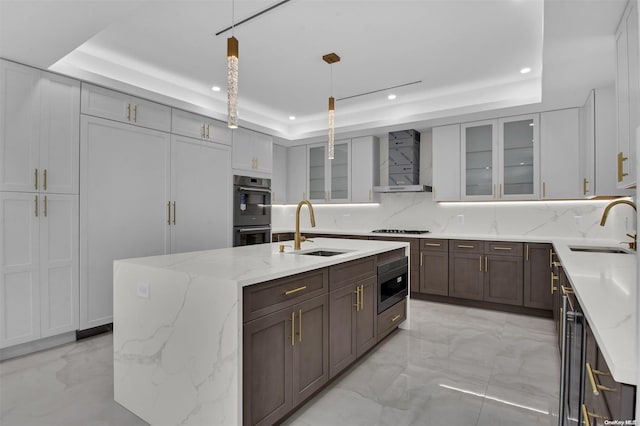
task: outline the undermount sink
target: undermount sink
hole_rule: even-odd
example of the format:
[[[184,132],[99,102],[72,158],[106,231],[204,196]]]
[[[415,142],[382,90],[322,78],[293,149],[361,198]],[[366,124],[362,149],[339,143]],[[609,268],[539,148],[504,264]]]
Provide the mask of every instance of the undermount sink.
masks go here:
[[[288,253],[300,255],[306,255],[315,256],[328,257],[347,253],[353,250],[330,249],[321,248],[319,249],[313,249],[302,251],[293,251]]]
[[[568,248],[572,251],[581,252],[598,253],[621,254],[629,254],[634,253],[630,250],[617,247],[609,247],[587,246],[571,246]]]

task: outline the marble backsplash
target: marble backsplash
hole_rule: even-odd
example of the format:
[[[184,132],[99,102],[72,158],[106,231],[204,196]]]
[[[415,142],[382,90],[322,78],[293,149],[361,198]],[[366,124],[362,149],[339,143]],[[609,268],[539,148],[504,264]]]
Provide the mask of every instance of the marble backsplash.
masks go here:
[[[629,240],[625,233],[635,233],[635,214],[629,206],[616,206],[611,212],[605,227],[599,225],[603,210],[610,201],[604,200],[559,201],[440,203],[433,201],[431,193],[381,193],[381,202],[377,204],[314,205],[317,226],[315,230],[368,231],[381,228],[404,229],[425,229],[433,232],[449,234],[514,235],[545,237],[561,237]],[[295,205],[275,205],[272,210],[272,225],[274,230],[293,229],[295,224]],[[304,206],[301,221],[301,229],[311,231],[308,214]]]

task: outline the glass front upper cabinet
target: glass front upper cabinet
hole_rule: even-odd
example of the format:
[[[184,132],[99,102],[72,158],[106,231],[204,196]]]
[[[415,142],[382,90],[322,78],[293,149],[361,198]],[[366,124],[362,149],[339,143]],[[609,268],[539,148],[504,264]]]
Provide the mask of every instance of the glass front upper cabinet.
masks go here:
[[[350,141],[336,141],[334,148],[334,159],[330,161],[327,157],[327,150],[326,143],[310,145],[308,147],[308,188],[309,200],[316,203],[329,202],[349,202],[350,198],[351,177],[350,174]]]
[[[461,182],[462,198],[468,200],[515,200],[534,199],[539,197],[539,114],[533,114],[493,120],[461,124],[461,144],[463,156],[461,160],[461,169],[463,174]]]

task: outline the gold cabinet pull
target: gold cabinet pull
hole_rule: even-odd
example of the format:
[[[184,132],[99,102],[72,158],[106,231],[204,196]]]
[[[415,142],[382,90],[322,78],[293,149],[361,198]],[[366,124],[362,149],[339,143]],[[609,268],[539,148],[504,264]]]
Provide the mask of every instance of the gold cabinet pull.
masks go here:
[[[617,180],[618,182],[622,182],[624,177],[628,175],[628,173],[624,173],[624,171],[623,162],[628,160],[628,157],[624,157],[623,152],[619,152],[617,156]]]
[[[582,411],[584,424],[585,426],[589,426],[591,425],[590,420],[590,418],[605,419],[606,421],[606,417],[604,417],[595,413],[589,412],[585,404],[582,404]]]
[[[494,250],[507,251],[511,251],[512,249],[512,247],[493,247]]]
[[[401,318],[401,314],[398,314],[394,316],[391,320],[391,322],[394,322]]]
[[[421,252],[420,255],[420,266],[423,266],[423,259],[424,253]]]
[[[295,346],[295,312],[292,312],[291,317],[291,345],[294,346]]]
[[[204,138],[205,138],[205,127],[204,123],[201,127],[201,137]]]
[[[526,247],[525,254],[525,260],[528,261],[529,261],[529,244],[526,244],[525,249]]]
[[[44,197],[44,208],[43,213],[44,211],[44,217],[47,217],[48,215],[48,202],[46,194]]]
[[[127,107],[127,117],[128,121],[131,121],[131,104],[129,103]]]
[[[479,271],[482,272],[482,256],[479,256]]]
[[[356,308],[356,312],[358,312],[360,307],[360,296],[359,285],[353,293],[357,294],[356,295],[356,304],[354,305]]]
[[[47,169],[44,169],[43,176],[43,187],[46,192],[47,189]]]
[[[134,108],[134,122],[137,122],[137,105],[135,105]]]
[[[174,200],[173,205],[173,224],[176,225],[176,203]]]
[[[561,290],[564,295],[572,294],[573,292],[573,291],[570,287],[566,287],[561,285]]]
[[[37,191],[38,189],[38,170],[36,167],[34,170],[35,182],[34,187]]]
[[[496,198],[496,186],[497,185],[493,184],[492,193],[492,198]]]
[[[546,184],[544,181],[542,184],[542,197],[545,198],[546,196]]]
[[[308,287],[306,286],[302,286],[291,290],[284,291],[286,292],[283,294],[288,295],[293,294],[306,289]]]
[[[587,184],[588,186],[589,180],[587,178],[583,178],[583,195],[587,195],[588,191],[589,193],[588,189]]]
[[[170,225],[171,225],[171,203],[169,200],[167,203],[167,224]]]
[[[499,198],[502,199],[503,195],[503,186],[501,182],[499,185]]]
[[[472,249],[476,247],[472,245],[464,245],[460,244],[456,246],[459,248],[470,249]]]
[[[593,394],[597,396],[600,394],[599,390],[611,392],[616,392],[616,389],[612,388],[602,385],[598,384],[595,379],[595,375],[608,375],[607,373],[592,368],[591,364],[587,361],[586,366],[587,373],[590,382]]]
[[[38,217],[39,209],[38,203],[39,203],[38,199],[38,195],[35,195],[34,207],[34,211],[35,217]]]
[[[364,286],[362,285],[361,284],[359,289],[360,291],[360,310],[363,310],[364,308]]]
[[[551,287],[551,295],[552,293],[552,296],[557,288],[558,287],[554,286],[554,281],[557,280],[558,280],[558,276],[554,275],[553,271],[552,273],[551,271],[551,281],[550,279]]]
[[[426,246],[435,247],[439,247],[442,245],[439,243],[434,243],[426,242],[425,244]]]
[[[210,137],[210,126],[208,123],[206,126],[206,138],[209,139]]]
[[[485,272],[488,272],[488,256],[485,256]]]
[[[302,342],[302,311],[300,308],[299,313],[299,325],[298,323],[299,331],[299,342]]]

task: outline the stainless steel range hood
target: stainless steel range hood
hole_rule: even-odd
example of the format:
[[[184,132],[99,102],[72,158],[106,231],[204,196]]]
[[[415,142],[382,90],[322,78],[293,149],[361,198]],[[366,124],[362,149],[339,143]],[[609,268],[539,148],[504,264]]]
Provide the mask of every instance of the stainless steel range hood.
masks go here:
[[[389,168],[389,185],[373,187],[373,191],[379,193],[383,192],[387,193],[392,192],[431,192],[432,188],[428,186],[419,184],[420,156],[420,133],[413,129],[407,130],[391,132],[389,134],[388,162]]]
[[[406,192],[432,192],[432,187],[425,185],[404,185],[394,186],[389,185],[385,186],[377,186],[373,187],[373,191],[377,193],[383,193]]]

